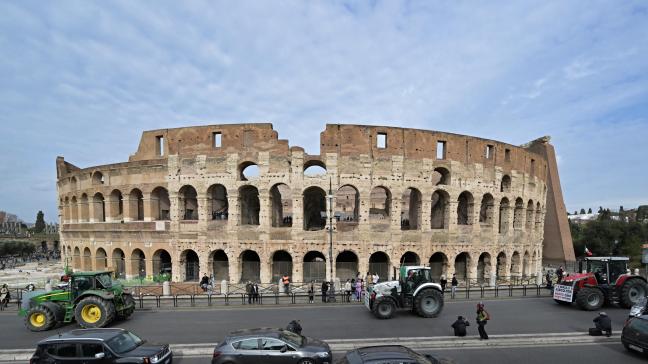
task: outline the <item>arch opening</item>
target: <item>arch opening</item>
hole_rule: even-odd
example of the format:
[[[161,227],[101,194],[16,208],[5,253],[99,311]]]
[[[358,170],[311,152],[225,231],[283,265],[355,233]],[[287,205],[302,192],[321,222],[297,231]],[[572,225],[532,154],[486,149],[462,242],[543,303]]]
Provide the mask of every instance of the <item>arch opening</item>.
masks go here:
[[[283,250],[279,250],[274,253],[272,257],[272,282],[279,282],[282,276],[287,275],[292,279],[292,272],[293,266],[292,259],[291,255],[287,252]]]
[[[457,225],[472,225],[473,208],[474,206],[472,193],[465,191],[460,194],[458,198],[457,217]]]
[[[494,208],[494,199],[492,195],[487,193],[483,197],[481,202],[479,220],[481,226],[488,227],[493,226]]]
[[[242,162],[239,167],[240,172],[239,176],[241,181],[249,181],[258,179],[260,175],[260,171],[259,167],[256,163],[252,162]]]
[[[450,174],[449,170],[443,167],[438,167],[436,168],[435,168],[432,174],[432,184],[437,185],[450,185]]]
[[[189,185],[185,185],[179,190],[178,197],[178,201],[179,215],[181,219],[186,221],[195,220],[199,219],[199,209],[196,190],[193,186]]]
[[[270,194],[272,213],[272,227],[292,227],[292,196],[291,189],[285,184],[281,183],[273,186],[270,190]]]
[[[199,258],[196,252],[190,249],[181,252],[180,259],[181,268],[184,268],[184,281],[199,281],[200,277],[199,264]]]
[[[385,281],[389,279],[390,262],[389,258],[386,253],[380,251],[372,254],[369,259],[369,270],[371,274],[376,274],[380,277],[380,281]]]
[[[440,252],[436,252],[431,256],[429,260],[429,264],[431,269],[431,276],[435,281],[439,281],[442,276],[446,278],[448,267],[448,260],[445,254]]]
[[[322,188],[312,186],[306,189],[303,194],[303,230],[310,231],[322,230],[326,225],[326,194]]]
[[[170,275],[172,272],[172,262],[170,254],[164,249],[158,249],[153,255],[153,272],[159,275],[166,274]]]
[[[417,230],[420,228],[421,206],[421,192],[415,188],[409,188],[402,194],[401,207],[401,230]]]
[[[214,284],[218,284],[220,282],[224,280],[228,282],[230,278],[229,273],[229,261],[227,255],[224,250],[220,250],[213,251],[211,256],[212,264],[212,273],[214,281]]]
[[[99,270],[103,270],[107,269],[108,265],[107,253],[106,252],[103,248],[98,248],[96,252],[95,259],[96,269]]]
[[[151,210],[154,216],[152,217],[156,220],[170,220],[170,202],[169,195],[167,189],[160,187],[156,187],[151,194]]]
[[[260,259],[257,253],[253,251],[249,250],[245,250],[241,255],[241,276],[240,283],[249,282],[260,282]]]
[[[125,254],[121,249],[117,248],[112,251],[112,265],[114,269],[114,274],[116,278],[121,279],[125,279]]]
[[[327,174],[326,166],[323,162],[316,160],[311,160],[304,163],[304,170],[303,175],[309,177],[321,177]]]
[[[431,205],[431,229],[445,229],[448,225],[447,217],[448,215],[447,211],[449,207],[449,197],[448,193],[442,190],[437,190],[432,194]]]
[[[455,259],[454,267],[455,269],[455,273],[457,280],[466,282],[469,276],[470,258],[469,254],[466,252],[461,252]]]
[[[477,270],[477,284],[486,284],[490,282],[491,272],[491,257],[489,253],[482,253],[479,257],[478,261]]]
[[[143,279],[147,276],[145,255],[143,251],[139,249],[134,249],[131,254],[131,259],[130,257],[131,265],[131,273],[138,278]]]
[[[403,266],[411,266],[420,265],[420,259],[419,257],[416,253],[409,251],[403,254],[400,260],[400,265]]]
[[[250,185],[240,187],[239,192],[240,218],[241,225],[259,225],[259,218],[260,208],[259,193],[257,188]]]
[[[350,251],[343,251],[337,255],[336,260],[336,276],[342,283],[348,279],[353,279],[357,276],[358,272],[358,258],[356,254]]]
[[[135,221],[144,221],[144,204],[142,191],[138,189],[134,189],[130,192],[129,201],[129,214],[131,218]]]
[[[219,221],[223,221],[228,219],[228,207],[229,209],[228,200],[227,189],[222,184],[216,184],[209,187],[207,191],[207,195],[211,220]]]
[[[326,260],[325,255],[318,251],[310,251],[303,257],[303,281],[306,282],[321,282],[326,280]]]
[[[335,195],[335,209],[334,214],[338,231],[342,232],[352,230],[357,227],[359,219],[359,192],[354,186],[346,185],[338,189]]]

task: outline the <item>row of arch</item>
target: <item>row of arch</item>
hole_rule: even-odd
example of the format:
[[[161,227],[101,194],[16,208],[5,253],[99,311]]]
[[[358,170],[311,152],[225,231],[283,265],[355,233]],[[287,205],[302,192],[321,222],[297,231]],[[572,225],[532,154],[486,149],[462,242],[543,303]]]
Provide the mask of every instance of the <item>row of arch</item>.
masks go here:
[[[113,269],[117,277],[124,278],[128,275],[144,277],[164,273],[171,273],[174,264],[179,264],[180,280],[187,281],[198,281],[203,274],[211,275],[217,281],[225,280],[232,282],[261,281],[261,264],[270,264],[271,282],[276,282],[283,275],[293,276],[293,259],[290,253],[284,250],[276,250],[267,262],[263,262],[258,253],[253,250],[245,250],[239,254],[234,263],[238,265],[238,277],[230,277],[230,259],[224,250],[212,250],[208,256],[208,272],[200,271],[200,258],[196,251],[189,249],[181,251],[177,261],[172,260],[171,254],[166,249],[157,249],[148,259],[141,249],[133,249],[128,256],[121,248],[114,248],[109,256],[104,248],[97,248],[93,254],[90,248],[68,247],[63,250],[72,261],[74,269],[90,270]],[[534,253],[513,251],[510,256],[502,250],[493,258],[489,252],[481,252],[477,258],[469,252],[462,252],[454,256],[452,260],[443,252],[437,252],[431,255],[426,263],[417,253],[410,251],[403,253],[397,262],[392,262],[388,254],[382,251],[376,251],[369,256],[369,271],[378,274],[382,280],[396,278],[396,267],[404,265],[430,264],[433,278],[437,280],[442,276],[447,276],[452,261],[452,270],[461,282],[469,278],[475,279],[479,282],[488,282],[493,275],[498,279],[513,277],[528,277],[535,274],[539,265],[538,254]],[[321,251],[309,251],[302,257],[302,277],[293,277],[293,281],[322,281],[326,279],[326,258]],[[360,269],[358,256],[354,251],[345,250],[337,254],[335,261],[335,276],[342,280],[355,278]],[[147,265],[147,259],[153,260]]]
[[[477,222],[484,226],[497,226],[500,233],[508,231],[510,209],[513,210],[513,226],[517,229],[533,230],[542,227],[543,208],[541,204],[530,199],[526,202],[518,196],[512,204],[506,196],[500,199],[498,207],[492,194],[485,192],[477,206],[472,193],[463,190],[454,201],[446,190],[438,189],[432,193],[430,202],[430,229],[445,229],[452,223],[459,225],[472,225]],[[106,199],[100,191],[89,197],[85,192],[79,199],[75,196],[61,200],[65,222],[142,221],[150,214],[150,220],[171,220],[171,205],[168,191],[162,187],[156,187],[146,199],[140,189],[134,188],[126,196],[118,189],[113,190]],[[177,215],[179,220],[199,220],[201,214],[207,214],[206,220],[229,220],[229,201],[227,188],[219,183],[209,187],[205,198],[199,199],[196,189],[190,185],[183,185],[177,192]],[[301,216],[304,230],[321,230],[326,226],[327,208],[327,194],[321,187],[311,186],[304,189],[302,195],[303,203]],[[271,215],[272,227],[292,227],[294,211],[291,188],[280,182],[269,189],[269,200]],[[360,222],[360,193],[355,186],[346,184],[339,188],[335,195],[334,218],[353,229]],[[400,199],[400,225],[402,230],[420,230],[422,225],[423,196],[418,188],[410,187],[403,192]],[[238,217],[240,225],[260,225],[261,203],[257,187],[245,184],[237,190]],[[393,219],[393,200],[391,191],[385,186],[376,186],[371,191],[369,198],[369,222],[389,225]],[[208,205],[201,212],[201,203]],[[497,207],[499,219],[495,221]]]

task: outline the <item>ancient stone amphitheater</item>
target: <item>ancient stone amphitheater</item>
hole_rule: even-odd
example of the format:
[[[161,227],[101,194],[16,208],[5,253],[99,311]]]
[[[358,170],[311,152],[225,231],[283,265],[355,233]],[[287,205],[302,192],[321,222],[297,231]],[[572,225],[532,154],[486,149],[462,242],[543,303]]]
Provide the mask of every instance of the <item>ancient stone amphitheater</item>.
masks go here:
[[[554,150],[546,137],[519,147],[496,141],[442,132],[388,127],[328,124],[320,136],[320,155],[311,155],[279,138],[271,124],[228,124],[144,131],[137,151],[124,163],[79,168],[57,157],[58,192],[63,253],[75,269],[88,270],[110,268],[123,278],[171,273],[173,281],[196,281],[205,273],[217,280],[275,282],[285,273],[295,282],[321,281],[333,277],[344,280],[371,271],[379,274],[382,279],[393,278],[402,264],[430,264],[435,277],[454,274],[463,281],[485,284],[536,277],[544,262],[574,260],[556,166]]]

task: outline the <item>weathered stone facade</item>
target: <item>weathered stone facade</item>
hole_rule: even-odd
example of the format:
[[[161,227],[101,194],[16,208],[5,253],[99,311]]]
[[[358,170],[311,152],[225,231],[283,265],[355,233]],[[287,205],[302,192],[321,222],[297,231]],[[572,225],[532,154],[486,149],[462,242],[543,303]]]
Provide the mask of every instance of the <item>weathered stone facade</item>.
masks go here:
[[[524,147],[472,137],[432,131],[385,127],[329,124],[320,137],[320,155],[307,155],[301,147],[289,147],[287,140],[280,140],[270,124],[235,124],[166,129],[143,132],[138,151],[127,162],[81,169],[58,157],[57,164],[62,250],[76,269],[101,269],[110,266],[125,277],[149,276],[170,270],[174,281],[196,280],[205,273],[234,282],[246,280],[275,281],[279,275],[289,273],[294,281],[324,280],[329,278],[329,210],[333,210],[333,276],[344,280],[359,272],[378,272],[383,279],[394,276],[400,264],[423,263],[432,265],[435,276],[457,274],[458,278],[487,282],[534,275],[541,269],[549,172],[545,150],[549,140],[537,140]],[[571,241],[551,241],[551,249],[567,246]],[[246,168],[257,165],[258,176],[249,176]],[[326,174],[308,174],[311,167],[320,167]]]

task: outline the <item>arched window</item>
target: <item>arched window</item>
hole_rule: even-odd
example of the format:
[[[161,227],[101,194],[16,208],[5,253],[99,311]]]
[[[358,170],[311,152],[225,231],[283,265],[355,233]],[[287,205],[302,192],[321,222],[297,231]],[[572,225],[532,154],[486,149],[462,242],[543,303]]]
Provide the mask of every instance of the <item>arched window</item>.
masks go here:
[[[473,209],[474,206],[472,194],[467,191],[465,191],[460,194],[458,198],[457,219],[457,225],[472,225]]]
[[[307,231],[320,230],[324,229],[326,222],[325,218],[326,216],[326,194],[322,188],[312,186],[304,190],[303,195],[303,228]]]
[[[260,205],[258,189],[255,186],[247,185],[243,186],[239,189],[239,193],[240,217],[241,225],[259,225],[259,219]]]
[[[179,215],[182,220],[198,220],[199,216],[198,208],[197,193],[194,187],[190,185],[184,185],[179,191],[178,197],[179,201],[178,207],[180,211]]]
[[[419,190],[415,188],[408,188],[403,194],[401,202],[401,230],[417,230],[420,228],[421,206],[421,194]]]
[[[272,218],[272,227],[292,227],[292,194],[290,188],[285,184],[276,184],[270,189],[270,193]]]

